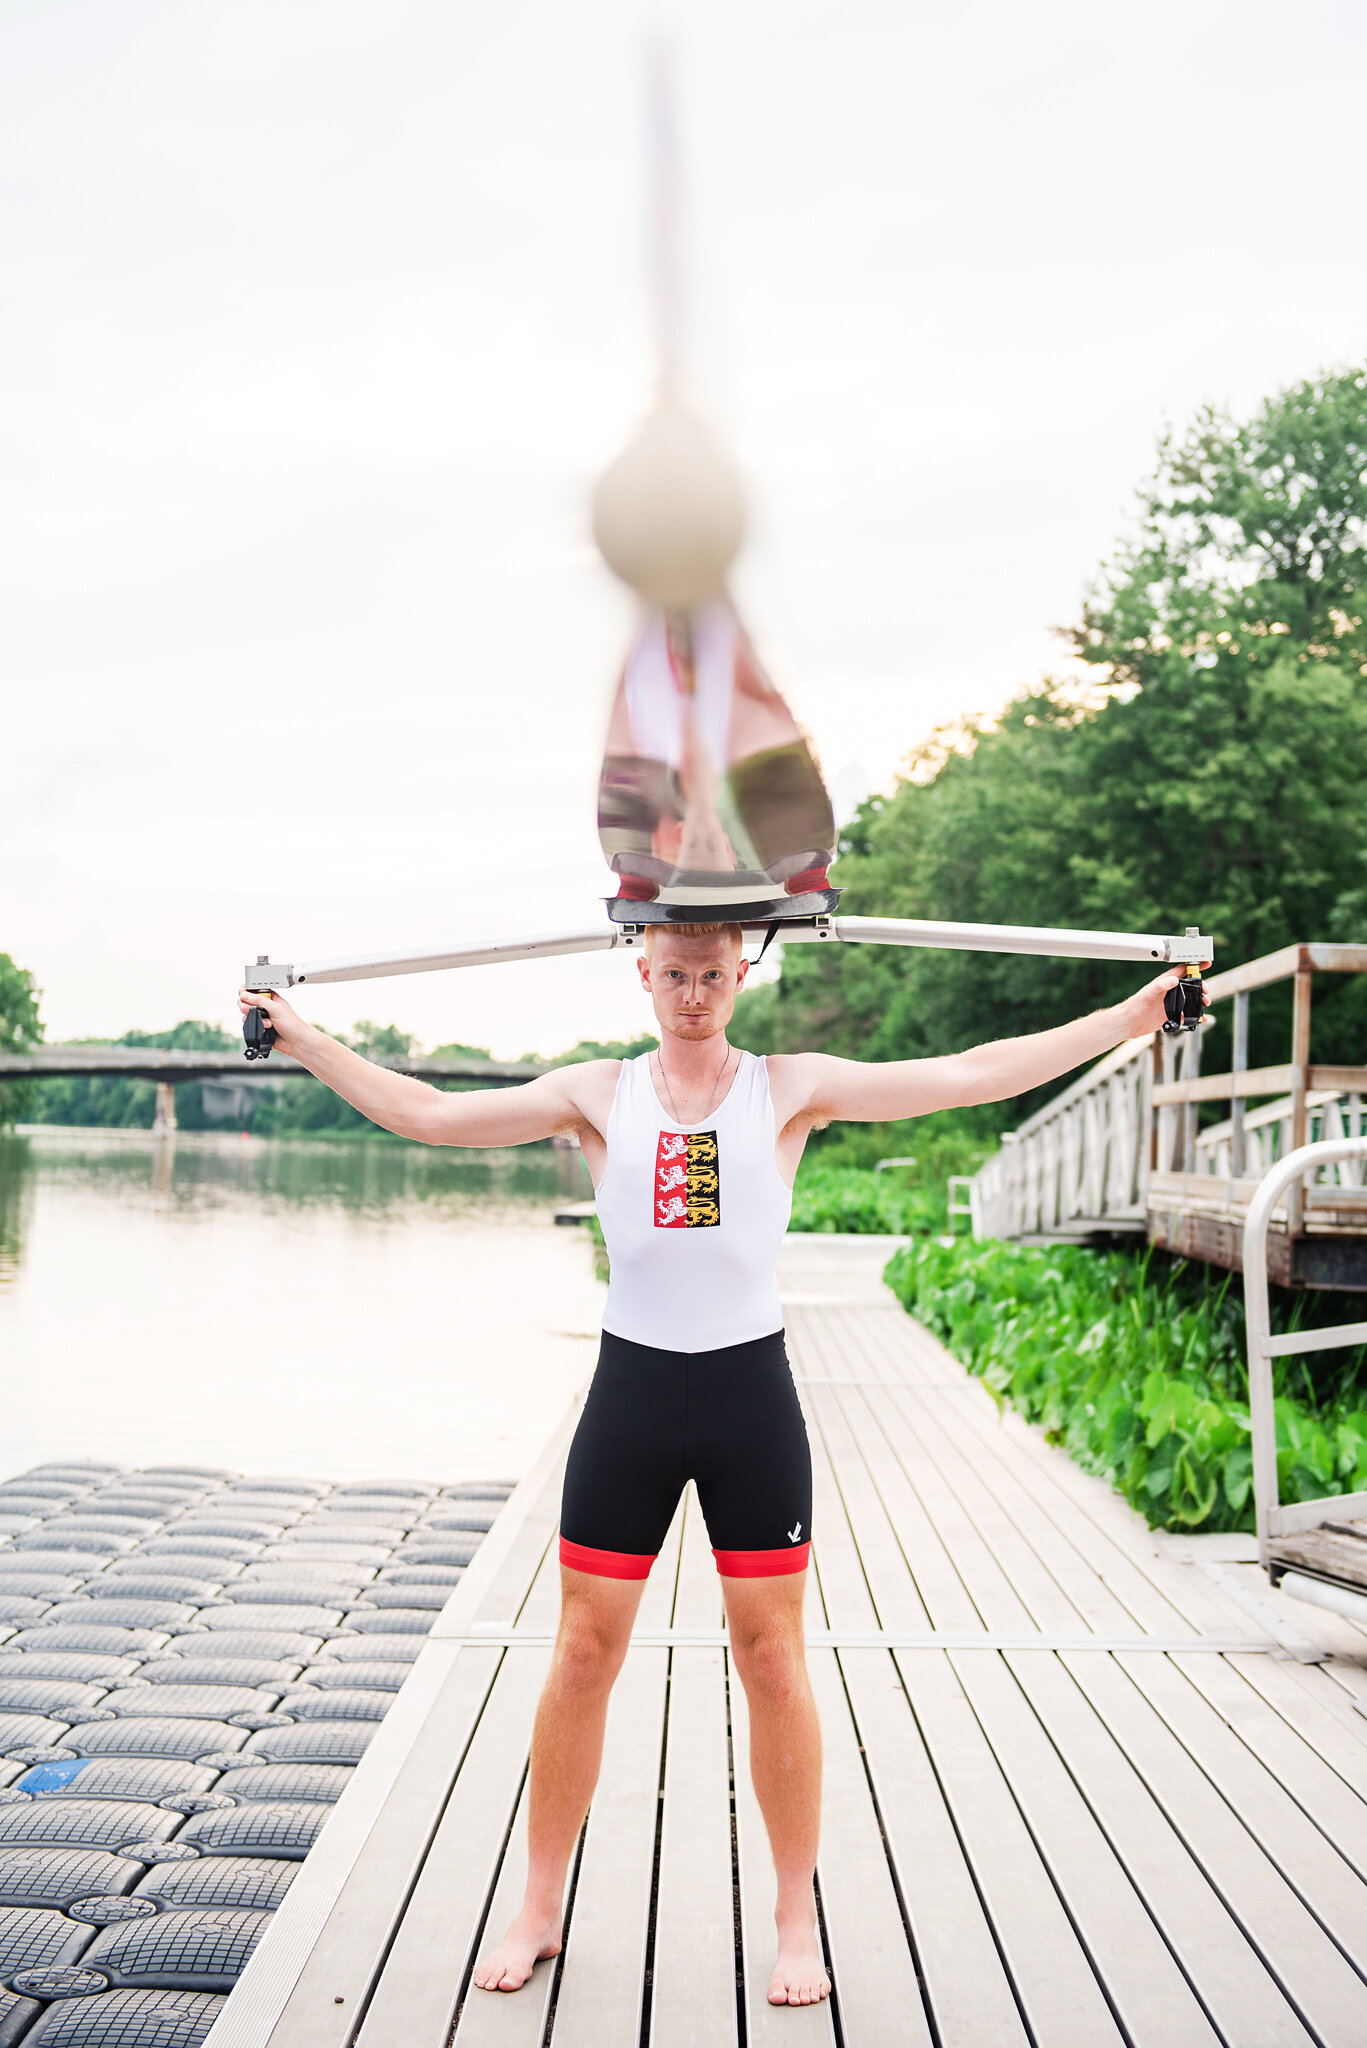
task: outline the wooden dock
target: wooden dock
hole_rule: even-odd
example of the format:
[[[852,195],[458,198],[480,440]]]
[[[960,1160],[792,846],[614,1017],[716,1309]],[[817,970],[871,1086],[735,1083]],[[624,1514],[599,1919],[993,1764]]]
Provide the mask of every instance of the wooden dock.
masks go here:
[[[210,2037],[211,2048],[751,2048],[778,2042],[865,2048],[1359,2048],[1367,2039],[1367,1717],[1367,1636],[1270,1593],[1229,1543],[1155,1539],[1119,1498],[992,1399],[879,1285],[885,1241],[789,1239],[783,1275],[792,1356],[808,1414],[817,1477],[809,1655],[827,1743],[820,1909],[836,1996],[817,2009],[770,2009],[772,1869],[747,1774],[745,1698],[729,1672],[717,1578],[695,1503],[687,1500],[651,1579],[610,1713],[603,1778],[572,1874],[566,1951],[513,1997],[470,1988],[477,1949],[511,1915],[521,1887],[527,1741],[557,1612],[556,1518],[569,1415],[481,1550]]]

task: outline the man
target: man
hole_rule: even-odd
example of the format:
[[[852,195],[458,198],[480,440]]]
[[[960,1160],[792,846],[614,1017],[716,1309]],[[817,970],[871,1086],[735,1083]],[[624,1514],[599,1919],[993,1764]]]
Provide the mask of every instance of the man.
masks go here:
[[[567,1463],[561,1522],[562,1613],[551,1670],[537,1710],[530,1763],[528,1879],[522,1910],[473,1974],[481,1989],[515,1991],[560,1947],[564,1881],[598,1776],[609,1693],[625,1654],[644,1583],[687,1479],[694,1478],[721,1575],[731,1653],[749,1702],[752,1776],[776,1864],[778,1955],[768,1995],[773,2004],[808,2005],[829,1995],[814,1907],[821,1773],[820,1731],[805,1664],[802,1619],[811,1519],[811,1477],[805,1430],[786,1359],[775,1270],[797,1167],[809,1132],[834,1120],[887,1121],[1017,1096],[1162,1025],[1164,994],[1180,977],[1168,970],[1123,1004],[1034,1036],[988,1044],[951,1057],[873,1064],[810,1053],[759,1058],[730,1047],[725,1032],[748,970],[737,925],[651,925],[638,968],[661,1031],[659,1051],[632,1061],[601,1060],[560,1068],[516,1089],[451,1094],[377,1067],[301,1021],[283,997],[240,991],[241,1006],[267,1009],[280,1046],[377,1124],[424,1143],[498,1147],[575,1133],[592,1177],[612,1269],[599,1363]]]

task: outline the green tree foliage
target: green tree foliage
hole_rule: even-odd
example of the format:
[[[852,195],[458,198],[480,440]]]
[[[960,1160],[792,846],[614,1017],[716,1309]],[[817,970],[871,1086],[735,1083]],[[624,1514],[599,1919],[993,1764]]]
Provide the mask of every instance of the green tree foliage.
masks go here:
[[[552,1058],[548,1063],[554,1067],[602,1059],[632,1059],[657,1048],[659,1042],[657,1034],[644,1034],[627,1041],[605,1041],[581,1040],[571,1049]],[[533,1054],[527,1058],[535,1059],[541,1056]]]
[[[317,1080],[301,1074],[277,1075],[269,1065],[253,1070],[243,1065],[243,1079],[275,1085],[260,1088],[244,1114],[222,1117],[206,1113],[199,1086],[191,1082],[177,1087],[177,1122],[183,1130],[234,1130],[245,1127],[258,1137],[390,1136]],[[74,1076],[27,1084],[32,1099],[25,1113],[36,1121],[72,1126],[151,1128],[155,1110],[155,1084],[119,1076]],[[238,1051],[240,1037],[199,1021],[186,1020],[163,1032],[127,1031],[113,1044],[185,1050]],[[415,1037],[392,1025],[360,1019],[349,1033],[335,1033],[340,1041],[368,1059],[406,1058],[414,1052]],[[647,1036],[625,1042],[584,1041],[547,1063],[556,1065],[600,1058],[627,1058],[655,1047],[657,1039]],[[491,1060],[489,1049],[454,1042],[434,1049],[431,1058]],[[481,1086],[478,1080],[435,1083],[455,1092]],[[80,1042],[102,1046],[112,1041],[90,1040]]]
[[[44,1031],[39,1012],[38,992],[30,972],[19,967],[8,954],[0,953],[0,1053],[12,1054],[27,1051],[41,1042]],[[32,1114],[33,1087],[31,1083],[0,1083],[0,1130]]]
[[[1171,932],[1199,922],[1228,965],[1298,939],[1367,937],[1367,647],[1361,590],[1367,521],[1367,372],[1356,370],[1303,383],[1271,400],[1244,424],[1206,410],[1183,437],[1165,441],[1141,502],[1137,532],[1102,575],[1070,640],[1082,670],[1019,695],[998,721],[940,733],[912,756],[893,796],[868,801],[844,836],[837,873],[847,913]],[[946,1053],[984,1039],[1045,1028],[1133,990],[1141,976],[1134,967],[974,954],[831,947],[791,949],[776,992],[748,996],[741,1027],[777,1050],[807,1045],[874,1059]],[[1327,978],[1316,991],[1315,1053],[1326,1060],[1360,1056],[1367,1015],[1361,978]],[[1254,1064],[1288,1057],[1289,993],[1270,991],[1251,1006]],[[1020,1101],[981,1119],[984,1131],[1020,1120]]]

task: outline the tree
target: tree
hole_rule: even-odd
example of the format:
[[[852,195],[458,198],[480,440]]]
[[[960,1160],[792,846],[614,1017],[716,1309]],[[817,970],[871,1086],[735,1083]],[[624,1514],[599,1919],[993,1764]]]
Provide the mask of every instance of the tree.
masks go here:
[[[1360,592],[1367,521],[1367,372],[1355,370],[1301,384],[1271,400],[1243,425],[1206,410],[1182,439],[1165,441],[1141,499],[1138,531],[1104,572],[1069,640],[1086,668],[1021,694],[998,720],[939,734],[912,756],[893,796],[868,801],[844,837],[836,875],[849,913],[1168,931],[1199,922],[1227,965],[1301,938],[1361,938],[1367,918],[1367,647]],[[1002,956],[834,947],[791,949],[766,1024],[771,1046],[815,1045],[876,1059],[948,1052],[985,1038],[1044,1028],[1132,989],[1136,968]],[[1327,1060],[1360,1057],[1367,1010],[1361,978],[1335,977],[1316,997],[1316,1054]],[[1253,999],[1253,1063],[1286,1059],[1290,996],[1280,990]],[[998,1126],[1020,1120],[1020,1102],[1001,1108]]]
[[[43,1029],[39,1009],[39,993],[30,972],[17,966],[8,954],[0,953],[0,1053],[13,1054],[27,1051],[42,1041]],[[0,1083],[0,1130],[26,1117],[32,1108],[33,1083]]]

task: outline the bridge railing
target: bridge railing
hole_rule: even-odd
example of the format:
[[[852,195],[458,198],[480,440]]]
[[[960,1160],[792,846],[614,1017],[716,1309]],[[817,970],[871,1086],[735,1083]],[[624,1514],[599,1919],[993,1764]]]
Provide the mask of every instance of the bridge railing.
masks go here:
[[[1367,947],[1304,943],[1207,979],[1212,1002],[1233,1001],[1233,1060],[1228,1073],[1201,1074],[1202,1033],[1134,1039],[1118,1047],[1002,1140],[1001,1150],[980,1167],[969,1190],[975,1236],[1076,1238],[1102,1231],[1143,1232],[1175,1248],[1233,1263],[1236,1255],[1223,1256],[1229,1227],[1241,1221],[1259,1179],[1275,1162],[1310,1140],[1367,1136],[1367,1067],[1315,1066],[1310,1059],[1311,982],[1314,972],[1367,972]],[[1367,1170],[1357,1158],[1328,1163],[1316,1182],[1289,1186],[1279,1221],[1285,1236],[1298,1236],[1308,1227],[1367,1227]],[[1249,1069],[1247,1060],[1249,1003],[1253,991],[1289,979],[1294,983],[1291,1060],[1283,1066]],[[1201,1103],[1228,1102],[1229,1117],[1202,1130],[1198,1124]]]

